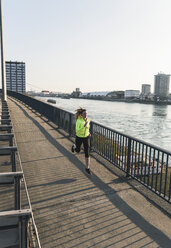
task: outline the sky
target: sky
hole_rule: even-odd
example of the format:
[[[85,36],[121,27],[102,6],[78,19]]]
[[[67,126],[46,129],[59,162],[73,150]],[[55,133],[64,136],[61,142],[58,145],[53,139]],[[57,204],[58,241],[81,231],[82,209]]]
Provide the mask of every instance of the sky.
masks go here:
[[[141,90],[141,84],[151,84],[151,91],[154,92],[154,76],[160,72],[171,74],[171,0],[47,0],[3,0],[4,45],[5,57],[5,61],[22,61],[26,63],[26,89],[39,91],[45,90],[70,93],[78,87],[82,92],[99,91],[130,90],[129,89]]]

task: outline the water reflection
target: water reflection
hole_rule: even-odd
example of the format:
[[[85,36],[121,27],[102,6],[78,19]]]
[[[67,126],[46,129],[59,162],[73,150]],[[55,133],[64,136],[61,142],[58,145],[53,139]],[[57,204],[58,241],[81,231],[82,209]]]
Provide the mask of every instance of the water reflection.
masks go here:
[[[153,105],[153,116],[154,116],[163,117],[161,116],[166,117],[167,116],[168,106],[166,105]]]

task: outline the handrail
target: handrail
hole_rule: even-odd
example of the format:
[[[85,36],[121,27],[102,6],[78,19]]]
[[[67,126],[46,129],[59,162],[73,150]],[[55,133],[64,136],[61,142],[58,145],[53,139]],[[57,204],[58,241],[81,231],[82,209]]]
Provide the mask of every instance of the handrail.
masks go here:
[[[104,125],[97,122],[92,121],[92,123],[100,126],[104,128],[108,128],[108,130],[110,130],[119,134],[119,135],[123,135],[123,136],[131,139],[138,142],[143,143],[146,145],[147,145],[156,149],[160,149],[161,151],[166,153],[171,156],[171,152],[158,146],[152,144],[141,139],[133,137],[133,136],[125,134],[117,130],[104,126]]]

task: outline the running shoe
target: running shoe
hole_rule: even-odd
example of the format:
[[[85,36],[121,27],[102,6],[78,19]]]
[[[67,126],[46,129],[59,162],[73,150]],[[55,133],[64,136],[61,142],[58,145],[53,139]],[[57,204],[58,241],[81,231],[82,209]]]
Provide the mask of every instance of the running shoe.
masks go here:
[[[73,144],[71,148],[71,150],[74,154],[75,151],[75,147],[76,148],[74,144]]]
[[[84,170],[88,173],[87,174],[91,175],[92,174],[89,168],[87,168]]]

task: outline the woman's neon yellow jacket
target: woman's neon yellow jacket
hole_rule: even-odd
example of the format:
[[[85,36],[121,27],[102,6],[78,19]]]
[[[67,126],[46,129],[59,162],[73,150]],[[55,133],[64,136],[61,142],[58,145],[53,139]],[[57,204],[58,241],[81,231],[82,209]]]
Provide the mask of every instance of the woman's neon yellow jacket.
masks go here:
[[[87,118],[88,123],[87,123],[86,127],[84,127],[85,123],[85,121],[82,117],[78,117],[78,119],[76,121],[76,136],[79,137],[84,138],[89,136],[90,120]]]

